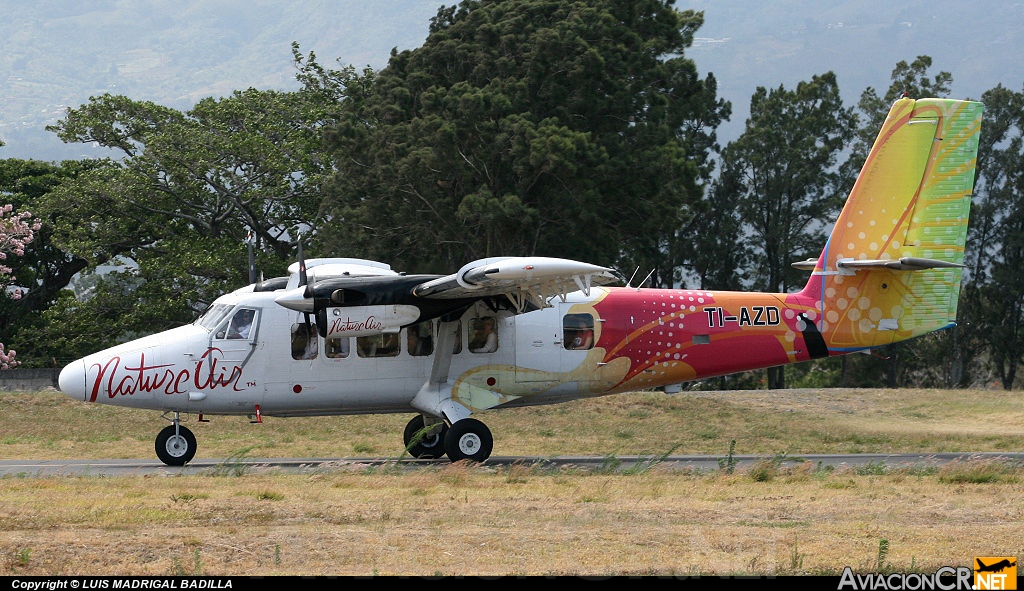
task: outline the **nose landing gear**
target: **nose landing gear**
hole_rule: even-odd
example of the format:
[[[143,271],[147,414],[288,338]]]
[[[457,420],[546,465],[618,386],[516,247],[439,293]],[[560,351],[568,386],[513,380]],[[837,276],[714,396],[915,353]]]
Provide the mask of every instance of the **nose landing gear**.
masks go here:
[[[155,450],[158,457],[162,462],[170,466],[183,466],[194,458],[196,451],[197,443],[194,434],[187,428],[180,425],[180,414],[175,412],[172,424],[161,430],[155,441]]]

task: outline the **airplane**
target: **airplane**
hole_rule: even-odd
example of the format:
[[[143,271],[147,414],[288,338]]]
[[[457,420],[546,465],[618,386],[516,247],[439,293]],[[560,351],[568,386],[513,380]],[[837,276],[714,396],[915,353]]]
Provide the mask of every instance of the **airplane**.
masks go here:
[[[1012,561],[1007,558],[989,565],[985,565],[980,559],[975,559],[978,565],[977,572],[999,572],[1007,568],[1011,568],[1016,566],[1016,561]]]
[[[182,417],[222,415],[246,416],[255,424],[266,418],[374,413],[411,413],[402,438],[411,457],[485,462],[493,450],[493,434],[477,416],[485,410],[544,404],[670,386],[717,376],[863,351],[913,338],[955,325],[983,105],[972,100],[896,99],[818,259],[793,264],[812,273],[802,290],[790,294],[632,287],[608,267],[553,257],[495,257],[470,262],[450,275],[401,274],[382,262],[348,258],[304,258],[301,252],[284,277],[260,280],[220,297],[193,323],[106,349],[70,363],[59,374],[59,390],[76,400],[161,411],[170,424],[155,437],[155,453],[166,465],[181,466],[194,459],[198,442]]]

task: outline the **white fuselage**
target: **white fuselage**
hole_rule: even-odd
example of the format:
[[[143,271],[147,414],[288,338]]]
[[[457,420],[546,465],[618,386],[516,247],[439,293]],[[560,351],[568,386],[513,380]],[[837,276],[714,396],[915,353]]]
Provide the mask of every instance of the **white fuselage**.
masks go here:
[[[414,355],[408,346],[407,328],[391,337],[399,342],[397,352],[380,356],[365,355],[356,337],[346,337],[345,355],[329,353],[326,340],[318,337],[315,355],[296,355],[289,335],[305,322],[304,314],[275,304],[276,292],[253,292],[250,286],[221,297],[215,303],[226,307],[220,323],[211,327],[192,324],[120,345],[88,356],[67,366],[60,376],[60,389],[70,396],[89,402],[158,410],[206,414],[288,416],[404,412],[417,412],[411,403],[432,372],[435,354]],[[551,378],[581,364],[587,352],[564,349],[559,312],[585,296],[578,292],[566,302],[518,316],[496,315],[482,305],[473,305],[456,325],[442,325],[458,329],[457,342],[445,379],[472,400],[475,381],[485,390],[504,392],[504,398],[481,403],[480,409],[514,402],[524,395],[534,404],[596,393],[583,384]],[[472,352],[472,324],[489,317],[496,327],[497,347],[493,352]],[[256,318],[246,338],[229,338],[228,324],[236,310],[254,309]],[[436,343],[440,322],[434,321],[429,328]],[[524,371],[515,371],[517,356]]]

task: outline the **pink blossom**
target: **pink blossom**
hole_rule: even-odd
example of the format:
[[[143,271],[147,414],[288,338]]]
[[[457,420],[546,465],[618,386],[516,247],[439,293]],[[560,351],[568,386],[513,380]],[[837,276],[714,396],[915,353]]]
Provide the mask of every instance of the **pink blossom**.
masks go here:
[[[0,370],[10,369],[20,364],[20,361],[15,360],[16,352],[14,349],[10,350],[5,353],[3,343],[0,343]]]
[[[8,255],[24,256],[25,248],[34,238],[34,232],[42,228],[39,220],[34,218],[30,212],[24,212],[12,213],[14,209],[11,204],[0,205],[0,261],[7,259]],[[15,279],[11,267],[0,264],[0,287],[7,296],[15,300],[20,299],[23,293],[21,289],[7,290]],[[15,350],[4,351],[4,345],[0,342],[0,370],[10,369],[20,364],[15,358]]]

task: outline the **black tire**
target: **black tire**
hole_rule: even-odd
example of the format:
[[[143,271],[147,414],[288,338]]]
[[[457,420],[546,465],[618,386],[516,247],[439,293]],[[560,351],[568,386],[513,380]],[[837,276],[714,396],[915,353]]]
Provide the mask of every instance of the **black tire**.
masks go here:
[[[195,436],[189,429],[180,426],[176,429],[173,424],[162,429],[155,440],[155,450],[158,457],[163,463],[172,466],[183,466],[194,458],[197,444]]]
[[[445,454],[444,440],[449,427],[442,421],[440,429],[432,434],[423,436],[420,440],[413,443],[420,431],[424,429],[425,424],[422,415],[415,415],[408,423],[405,429],[403,438],[406,449],[412,457],[420,459],[434,459],[439,458]]]
[[[472,418],[465,418],[452,424],[444,438],[444,445],[446,453],[451,461],[470,460],[476,462],[483,462],[489,457],[493,446],[493,438],[487,426],[480,421]]]

